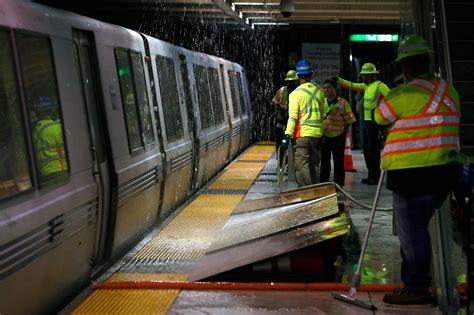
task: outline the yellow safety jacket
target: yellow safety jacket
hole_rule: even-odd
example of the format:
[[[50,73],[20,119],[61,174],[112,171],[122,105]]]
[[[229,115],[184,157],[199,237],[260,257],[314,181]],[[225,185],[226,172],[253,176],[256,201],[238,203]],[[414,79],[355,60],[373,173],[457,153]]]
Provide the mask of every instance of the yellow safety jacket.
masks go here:
[[[392,170],[442,165],[458,160],[460,115],[459,105],[459,97],[457,91],[445,81],[433,77],[425,79],[419,78],[398,87],[390,92],[380,103],[374,114],[375,120],[378,124],[393,124],[388,134],[382,157],[382,169],[387,170]]]
[[[308,137],[321,137],[323,133],[323,129],[322,118],[324,114],[324,105],[325,97],[323,92],[317,85],[308,82],[301,85],[292,92],[289,96],[289,118],[285,134],[292,136],[293,138]]]
[[[349,89],[355,90],[360,92],[364,92],[364,121],[372,121],[372,112],[375,108],[382,97],[387,95],[390,90],[388,86],[382,82],[378,80],[373,82],[368,85],[364,83],[354,83],[350,81],[338,78],[338,84],[343,87]]]
[[[36,151],[36,157],[39,171],[43,177],[50,175],[54,173],[66,171],[68,169],[67,162],[65,155],[63,136],[60,120],[43,119],[37,122],[36,127],[33,133],[33,139]]]
[[[287,122],[288,116],[288,109],[283,109],[280,105],[288,106],[289,97],[288,93],[288,89],[287,86],[282,86],[276,93],[272,100],[272,101],[276,106],[276,113],[275,122],[276,128],[278,128],[283,129],[285,126]]]
[[[326,115],[323,122],[324,126],[324,136],[330,137],[334,137],[338,136],[344,132],[345,125],[350,124],[356,121],[356,119],[352,111],[349,103],[345,99],[341,97],[337,97],[334,103],[330,106],[326,98],[325,103],[325,107]]]

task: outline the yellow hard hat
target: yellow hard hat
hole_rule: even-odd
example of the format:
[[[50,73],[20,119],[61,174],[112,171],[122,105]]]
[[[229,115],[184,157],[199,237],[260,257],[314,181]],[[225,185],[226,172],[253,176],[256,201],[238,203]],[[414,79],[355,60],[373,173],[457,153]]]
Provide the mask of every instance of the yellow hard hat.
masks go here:
[[[375,74],[379,73],[376,69],[375,65],[372,63],[364,63],[360,72],[361,75],[370,74]]]
[[[415,34],[407,36],[403,38],[399,45],[398,50],[398,55],[396,61],[398,62],[403,59],[407,57],[428,53],[432,53],[433,51],[423,37]]]
[[[285,79],[283,80],[287,81],[298,80],[298,76],[296,75],[296,71],[294,70],[289,70],[286,75]]]

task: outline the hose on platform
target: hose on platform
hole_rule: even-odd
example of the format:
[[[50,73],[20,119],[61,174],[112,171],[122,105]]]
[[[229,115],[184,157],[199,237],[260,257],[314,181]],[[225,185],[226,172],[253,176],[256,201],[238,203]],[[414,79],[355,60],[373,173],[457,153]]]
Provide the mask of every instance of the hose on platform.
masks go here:
[[[314,187],[323,186],[330,184],[334,185],[338,191],[342,193],[345,197],[361,207],[366,209],[371,210],[372,206],[364,203],[358,200],[346,191],[340,186],[337,183],[333,182],[323,182],[325,183],[321,183],[313,185]],[[377,206],[376,211],[393,211],[393,207],[386,208],[382,207],[378,207]]]

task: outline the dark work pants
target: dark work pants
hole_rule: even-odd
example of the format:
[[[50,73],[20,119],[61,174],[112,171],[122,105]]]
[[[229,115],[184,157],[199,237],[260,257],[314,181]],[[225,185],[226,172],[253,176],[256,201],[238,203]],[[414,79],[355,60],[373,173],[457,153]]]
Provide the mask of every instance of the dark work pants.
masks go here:
[[[320,176],[321,182],[328,182],[330,177],[331,167],[331,154],[332,154],[334,166],[334,182],[341,186],[344,186],[345,178],[344,162],[344,158],[345,142],[346,134],[344,131],[341,135],[334,137],[325,137],[321,151],[321,165]]]
[[[440,207],[446,198],[448,193],[426,194],[411,196],[407,196],[393,192],[394,215],[398,238],[400,242],[402,262],[401,271],[401,276],[405,287],[411,290],[426,289],[429,287],[431,279],[430,275],[431,259],[431,248],[430,237],[428,231],[428,224],[435,210]]]
[[[365,121],[364,144],[364,156],[367,168],[368,168],[368,179],[378,180],[380,175],[380,151],[381,147],[379,137],[381,131],[381,127],[372,121]]]
[[[281,143],[284,136],[284,129],[282,128],[275,127],[275,131],[276,147],[277,152],[278,150],[278,149]]]

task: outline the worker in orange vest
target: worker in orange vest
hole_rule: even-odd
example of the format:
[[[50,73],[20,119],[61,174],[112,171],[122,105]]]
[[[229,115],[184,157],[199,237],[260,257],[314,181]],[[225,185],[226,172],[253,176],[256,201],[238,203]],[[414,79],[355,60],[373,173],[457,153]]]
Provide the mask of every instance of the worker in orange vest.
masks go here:
[[[323,122],[324,128],[324,139],[321,151],[321,159],[320,176],[321,182],[329,182],[331,167],[331,153],[333,158],[334,170],[334,182],[343,187],[345,180],[344,157],[346,134],[347,130],[351,123],[355,122],[356,120],[349,103],[343,98],[337,96],[337,83],[333,80],[326,80],[322,86],[326,96],[325,104],[326,112]]]
[[[460,114],[458,93],[452,85],[430,73],[430,55],[432,51],[425,40],[417,35],[410,35],[402,40],[399,45],[397,59],[400,63],[407,83],[399,86],[388,93],[376,109],[374,115],[375,122],[382,125],[391,125],[383,151],[381,163],[382,167],[387,173],[387,188],[393,192],[394,217],[398,236],[400,242],[402,259],[401,272],[404,287],[384,296],[384,303],[396,305],[432,305],[434,300],[428,288],[430,284],[431,247],[428,229],[428,224],[435,210],[440,207],[456,183],[460,157],[459,136]]]

